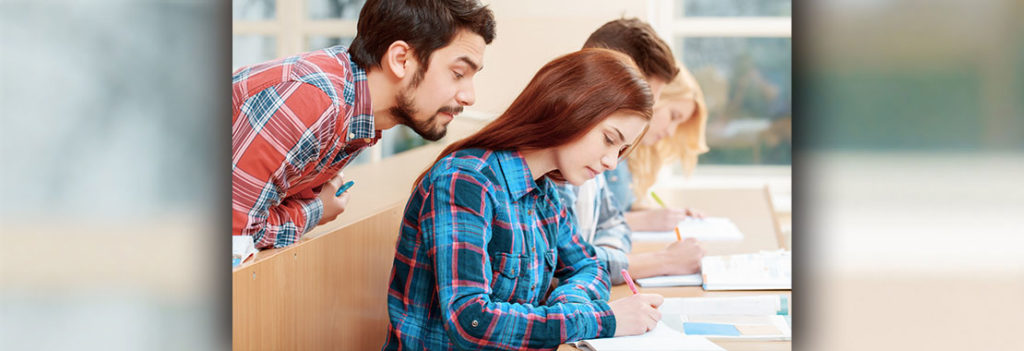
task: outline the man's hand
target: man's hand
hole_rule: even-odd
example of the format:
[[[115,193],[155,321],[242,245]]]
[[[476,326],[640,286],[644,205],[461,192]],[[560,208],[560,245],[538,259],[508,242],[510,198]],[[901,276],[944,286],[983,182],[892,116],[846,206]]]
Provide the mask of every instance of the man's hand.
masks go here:
[[[318,224],[321,225],[332,221],[345,210],[349,197],[349,192],[347,191],[340,196],[334,195],[344,182],[343,173],[339,173],[322,186],[318,197],[323,205],[323,210],[322,217]]]

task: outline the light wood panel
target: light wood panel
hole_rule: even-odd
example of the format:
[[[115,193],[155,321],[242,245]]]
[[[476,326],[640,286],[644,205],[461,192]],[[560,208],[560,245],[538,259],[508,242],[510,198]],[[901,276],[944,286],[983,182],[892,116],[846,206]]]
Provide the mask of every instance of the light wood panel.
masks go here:
[[[285,349],[308,350],[350,350],[378,349],[383,343],[387,324],[386,301],[388,280],[404,202],[394,204],[385,210],[344,227],[334,232],[301,242],[274,256],[233,272],[233,345],[236,350],[278,350]]]

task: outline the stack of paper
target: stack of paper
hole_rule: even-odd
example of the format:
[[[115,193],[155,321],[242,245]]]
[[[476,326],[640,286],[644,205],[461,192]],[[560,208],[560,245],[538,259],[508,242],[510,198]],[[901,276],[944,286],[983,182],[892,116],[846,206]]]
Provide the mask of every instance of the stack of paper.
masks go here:
[[[746,254],[723,256],[710,256],[702,258],[702,269],[703,289],[709,290],[791,290],[791,252],[783,250],[765,251],[754,254]]]
[[[714,297],[676,298],[666,298],[659,309],[662,313],[667,313],[691,315],[788,315],[788,296],[779,294],[740,296]]]
[[[721,217],[709,217],[701,219],[690,217],[678,223],[677,227],[679,230],[682,238],[695,238],[700,241],[738,241],[743,240],[744,235],[732,221],[727,218]],[[669,242],[678,240],[674,231],[656,232],[645,232],[640,231],[632,233],[632,240],[635,242]]]
[[[724,351],[724,349],[701,336],[687,336],[669,327],[660,321],[654,329],[642,335],[586,340],[578,342],[576,346],[582,350],[597,351],[623,351],[628,350],[665,351]]]
[[[788,311],[788,297],[784,295],[760,295],[756,296],[689,298],[668,298],[659,309],[662,313],[664,322],[673,325],[680,325],[684,335],[701,336],[713,339],[746,340],[790,340],[792,336]]]
[[[254,246],[253,236],[245,235],[236,235],[232,237],[232,267],[237,266],[251,257],[255,255],[257,251]]]
[[[723,256],[710,256],[702,258],[702,274],[663,276],[637,279],[637,283],[643,287],[702,286],[706,290],[791,290],[791,252],[782,250],[776,251],[764,251],[754,254],[746,254]]]

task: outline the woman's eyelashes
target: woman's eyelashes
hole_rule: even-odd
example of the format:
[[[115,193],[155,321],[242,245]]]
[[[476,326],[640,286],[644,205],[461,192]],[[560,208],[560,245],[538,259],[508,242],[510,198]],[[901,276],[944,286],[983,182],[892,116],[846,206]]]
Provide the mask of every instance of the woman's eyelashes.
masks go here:
[[[630,145],[628,144],[626,144],[621,147],[618,152],[618,156],[620,157],[629,149]]]

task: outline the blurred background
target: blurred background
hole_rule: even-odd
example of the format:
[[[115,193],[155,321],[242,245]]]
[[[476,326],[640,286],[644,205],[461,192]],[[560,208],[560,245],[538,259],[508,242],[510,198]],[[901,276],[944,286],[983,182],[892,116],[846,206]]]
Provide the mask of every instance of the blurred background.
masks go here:
[[[1024,219],[1024,188],[1019,179],[1024,173],[1024,34],[1024,2],[1011,0],[965,1],[826,1],[800,2],[794,17],[796,82],[794,188],[795,309],[805,312],[794,322],[800,350],[842,349],[1001,350],[1024,349],[1024,340],[1016,336],[1024,318]]]
[[[159,1],[32,1],[0,0],[0,243],[0,350],[221,350],[230,348],[230,277],[227,264],[230,186],[230,90],[230,4],[195,0]]]
[[[638,17],[651,23],[703,85],[711,110],[708,133],[711,152],[703,156],[691,183],[767,183],[774,203],[795,252],[795,350],[921,349],[1022,349],[1024,340],[1013,337],[1024,322],[1024,188],[1018,180],[1024,169],[1024,5],[1014,0],[809,1],[743,0],[545,1],[487,1],[497,17],[497,38],[484,54],[487,68],[476,78],[477,102],[463,117],[486,120],[500,113],[545,62],[578,48],[596,27],[618,17]],[[0,258],[0,349],[229,349],[230,283],[227,261],[230,184],[228,162],[230,73],[241,66],[352,41],[361,1],[277,0],[50,1],[2,0],[0,4],[0,239],[7,244]],[[373,162],[424,144],[407,129],[396,128],[358,162]]]

